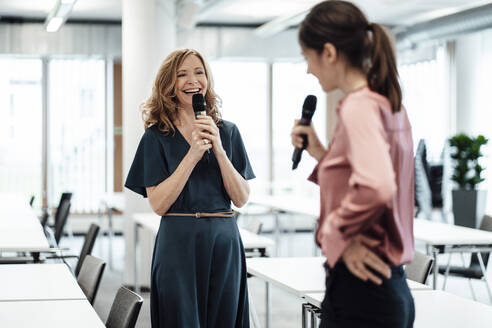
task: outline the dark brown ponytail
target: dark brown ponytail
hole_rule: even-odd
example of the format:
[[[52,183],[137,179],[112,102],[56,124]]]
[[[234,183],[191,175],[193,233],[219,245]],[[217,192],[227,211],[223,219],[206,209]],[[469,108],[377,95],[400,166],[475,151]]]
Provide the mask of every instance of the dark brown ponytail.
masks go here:
[[[337,0],[329,0],[320,3],[313,7],[301,24],[299,30],[299,40],[302,46],[316,50],[320,54],[323,50],[326,43],[332,43],[339,53],[343,55],[351,66],[359,69],[366,74],[370,89],[388,98],[394,112],[398,112],[401,108],[402,95],[399,83],[395,56],[388,36],[381,25],[375,24],[370,24],[359,8],[349,2]]]
[[[370,89],[379,93],[387,97],[391,104],[393,112],[398,112],[401,108],[402,95],[399,83],[395,55],[388,36],[383,27],[377,24],[370,24],[370,29],[372,32],[372,39],[369,56],[370,60],[370,65],[367,74],[367,78]]]

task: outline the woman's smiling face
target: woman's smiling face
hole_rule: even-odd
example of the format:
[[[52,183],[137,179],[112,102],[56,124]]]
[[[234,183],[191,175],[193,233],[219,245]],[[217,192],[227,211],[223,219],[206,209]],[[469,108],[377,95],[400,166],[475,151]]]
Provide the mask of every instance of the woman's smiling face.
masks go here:
[[[192,107],[192,96],[196,93],[200,93],[206,95],[208,84],[207,78],[203,64],[197,56],[193,55],[188,55],[178,69],[177,73],[176,96],[181,107]]]

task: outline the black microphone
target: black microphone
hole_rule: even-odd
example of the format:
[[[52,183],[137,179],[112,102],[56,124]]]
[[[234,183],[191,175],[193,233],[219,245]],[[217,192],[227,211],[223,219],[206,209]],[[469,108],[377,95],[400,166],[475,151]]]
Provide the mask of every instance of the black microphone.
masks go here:
[[[199,93],[195,93],[192,97],[192,106],[195,114],[195,118],[197,118],[199,114],[200,115],[206,116],[206,106],[205,99],[203,95]],[[207,149],[207,154],[206,158],[208,161],[208,157],[210,154],[210,149]]]
[[[305,126],[310,126],[312,117],[316,109],[317,100],[316,96],[312,95],[308,95],[305,99],[302,110],[302,116],[299,124]],[[301,134],[302,140],[303,138],[303,143],[302,148],[295,148],[292,158],[293,163],[292,168],[294,170],[296,169],[301,159],[303,150],[307,147],[308,143],[307,134]]]
[[[199,93],[195,93],[192,97],[192,105],[196,118],[198,115],[202,115],[205,116],[206,114],[206,105],[205,100],[203,95]]]

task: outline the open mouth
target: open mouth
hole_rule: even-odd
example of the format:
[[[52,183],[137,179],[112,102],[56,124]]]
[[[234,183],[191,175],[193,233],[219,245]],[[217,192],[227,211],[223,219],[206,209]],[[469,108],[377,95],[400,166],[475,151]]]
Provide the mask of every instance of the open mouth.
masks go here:
[[[192,89],[184,90],[183,92],[187,94],[192,94],[199,93],[201,90],[201,88],[196,88]]]

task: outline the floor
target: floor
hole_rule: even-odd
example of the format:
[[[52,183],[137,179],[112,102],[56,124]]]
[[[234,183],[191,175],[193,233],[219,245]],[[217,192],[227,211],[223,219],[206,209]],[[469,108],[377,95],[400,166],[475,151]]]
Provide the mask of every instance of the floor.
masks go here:
[[[112,269],[106,268],[94,306],[101,319],[105,321],[117,290],[122,282],[122,275],[124,256],[124,240],[122,236],[114,238],[114,265]],[[296,297],[272,285],[271,289],[272,313],[272,328],[297,328],[301,326],[301,307],[302,301]],[[296,233],[282,233],[279,238],[279,256],[313,256],[313,237],[311,232],[298,232]],[[252,277],[248,281],[249,286],[256,310],[262,324],[265,322],[265,285],[260,279]],[[472,300],[472,295],[467,280],[459,278],[448,278],[446,291]],[[150,327],[149,293],[142,293],[144,303],[136,327]],[[484,281],[472,281],[474,289],[478,301],[486,304],[490,304]],[[93,255],[106,259],[108,246],[106,237],[101,237],[97,241],[93,251]],[[62,241],[62,246],[69,247],[78,253],[83,242],[83,237],[76,236],[72,238],[67,237]],[[452,259],[451,264],[461,265],[461,258],[456,254]],[[441,264],[447,263],[447,257],[443,255],[439,258]],[[416,249],[425,251],[424,245],[416,243]],[[492,276],[489,269],[486,276],[492,281]],[[441,287],[444,280],[441,275],[438,282]],[[271,234],[264,234],[265,236],[274,238]],[[469,257],[464,257],[467,262]]]

